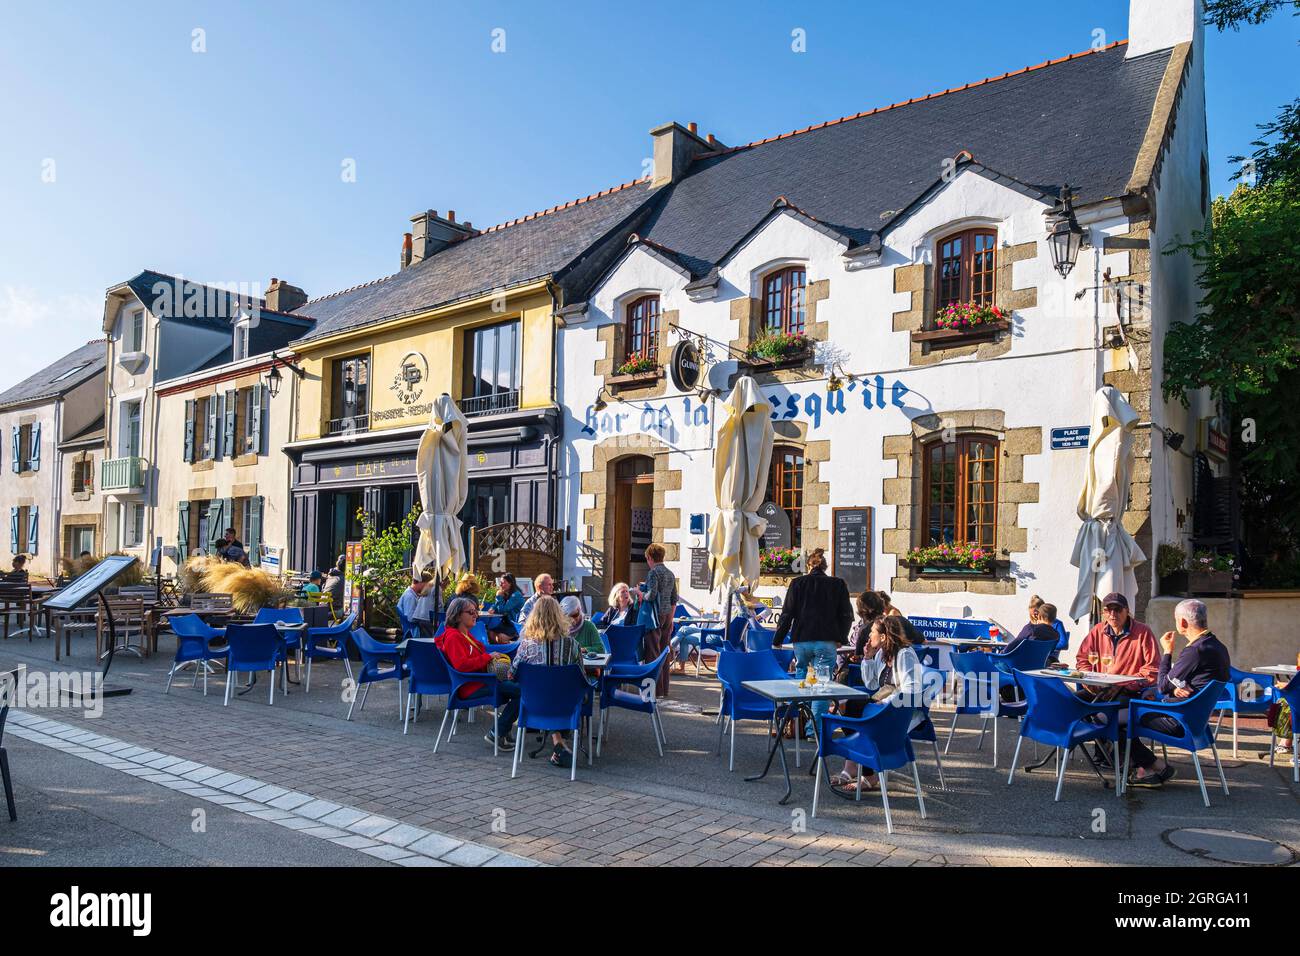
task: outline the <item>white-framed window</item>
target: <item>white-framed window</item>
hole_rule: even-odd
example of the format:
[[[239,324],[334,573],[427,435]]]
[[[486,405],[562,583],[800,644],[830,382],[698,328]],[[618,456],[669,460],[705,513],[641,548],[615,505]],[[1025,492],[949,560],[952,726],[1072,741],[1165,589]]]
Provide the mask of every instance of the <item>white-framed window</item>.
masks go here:
[[[142,421],[141,402],[136,400],[124,402],[121,408],[121,430],[119,442],[120,457],[139,457],[141,453]]]
[[[141,308],[132,311],[127,317],[123,337],[123,352],[139,352],[144,350],[145,332],[145,310]]]
[[[124,505],[126,513],[123,528],[124,546],[129,547],[139,546],[144,543],[145,505],[131,502]]]
[[[237,360],[246,359],[250,353],[251,323],[246,319],[241,319],[234,327],[233,359]]]

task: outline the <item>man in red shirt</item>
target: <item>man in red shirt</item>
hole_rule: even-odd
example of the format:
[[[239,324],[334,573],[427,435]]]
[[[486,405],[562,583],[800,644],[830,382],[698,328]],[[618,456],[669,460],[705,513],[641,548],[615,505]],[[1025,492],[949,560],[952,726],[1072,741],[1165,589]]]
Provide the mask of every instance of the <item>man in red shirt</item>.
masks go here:
[[[1133,675],[1137,680],[1103,688],[1081,688],[1080,695],[1096,699],[1116,699],[1124,701],[1141,696],[1154,685],[1159,672],[1161,652],[1154,632],[1146,625],[1133,619],[1125,595],[1114,591],[1102,600],[1102,621],[1088,632],[1076,655],[1076,667],[1109,674]],[[1136,776],[1143,786],[1158,786],[1174,776],[1174,768],[1163,761],[1156,761],[1140,763]],[[1118,713],[1121,747],[1115,758],[1122,760],[1123,749],[1127,747],[1127,706]],[[1096,665],[1088,658],[1096,654]],[[1136,747],[1135,756],[1143,755]]]

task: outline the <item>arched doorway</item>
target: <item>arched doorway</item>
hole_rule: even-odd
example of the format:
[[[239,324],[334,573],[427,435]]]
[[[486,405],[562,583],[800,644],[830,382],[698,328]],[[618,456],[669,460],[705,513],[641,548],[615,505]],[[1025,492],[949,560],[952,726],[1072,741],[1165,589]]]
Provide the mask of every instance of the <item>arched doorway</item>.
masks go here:
[[[629,455],[611,462],[609,480],[613,488],[613,512],[610,517],[611,527],[608,539],[607,569],[608,583],[626,582],[633,586],[643,580],[648,570],[644,558],[644,551],[653,538],[654,476],[654,458],[644,455]]]

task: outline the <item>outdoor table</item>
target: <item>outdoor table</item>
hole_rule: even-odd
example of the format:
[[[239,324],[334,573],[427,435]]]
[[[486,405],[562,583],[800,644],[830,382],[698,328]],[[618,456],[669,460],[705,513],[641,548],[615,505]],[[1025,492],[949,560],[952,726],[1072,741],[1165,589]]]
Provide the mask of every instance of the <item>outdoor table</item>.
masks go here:
[[[988,638],[958,638],[942,637],[929,642],[954,647],[967,647],[971,646],[984,647],[1004,647],[1008,642],[1000,639],[996,640]]]
[[[582,664],[585,670],[597,670],[605,668],[608,665],[611,655],[606,652],[601,654],[584,654]]]
[[[1279,678],[1284,678],[1289,679],[1295,676],[1297,672],[1297,666],[1281,664],[1279,665],[1267,665],[1253,668],[1251,672],[1255,673],[1264,674]]]
[[[779,752],[786,790],[779,804],[784,805],[792,795],[792,785],[785,753],[783,728],[786,721],[800,714],[808,714],[816,741],[818,730],[815,721],[811,721],[811,704],[818,700],[869,699],[871,695],[863,689],[832,682],[820,682],[814,686],[800,687],[800,681],[791,679],[743,681],[742,687],[773,702],[776,733],[763,770],[760,774],[744,778],[750,782],[763,779],[769,771],[774,757]],[[799,732],[797,719],[794,723],[796,747],[796,767],[799,767]]]
[[[1074,672],[1067,670],[1048,668],[1042,668],[1023,672],[1033,676],[1046,677],[1074,683],[1097,687],[1112,687],[1141,680],[1141,676],[1127,675],[1118,675],[1087,671]],[[1085,747],[1083,753],[1105,788],[1109,788],[1110,784]],[[1023,768],[1026,773],[1042,767],[1052,755],[1048,754],[1040,763]]]

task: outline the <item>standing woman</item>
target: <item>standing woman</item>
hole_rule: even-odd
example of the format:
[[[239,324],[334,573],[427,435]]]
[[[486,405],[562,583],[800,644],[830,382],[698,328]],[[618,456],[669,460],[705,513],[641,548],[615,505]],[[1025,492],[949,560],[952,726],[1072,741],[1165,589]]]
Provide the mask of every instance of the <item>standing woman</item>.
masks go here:
[[[773,643],[774,648],[782,646],[788,634],[794,643],[796,674],[803,675],[809,665],[825,668],[830,674],[835,670],[836,650],[849,632],[854,616],[846,583],[841,579],[828,575],[823,549],[818,548],[808,555],[806,565],[809,571],[791,581],[782,609]],[[815,722],[829,710],[828,700],[815,700],[811,706]]]
[[[645,551],[646,562],[649,566],[645,584],[646,599],[654,609],[657,616],[658,628],[646,630],[643,638],[646,660],[653,661],[669,644],[673,626],[673,615],[678,598],[676,577],[662,562],[665,556],[664,546],[653,542]],[[669,693],[669,661],[665,661],[659,675],[656,696],[664,699]]]

